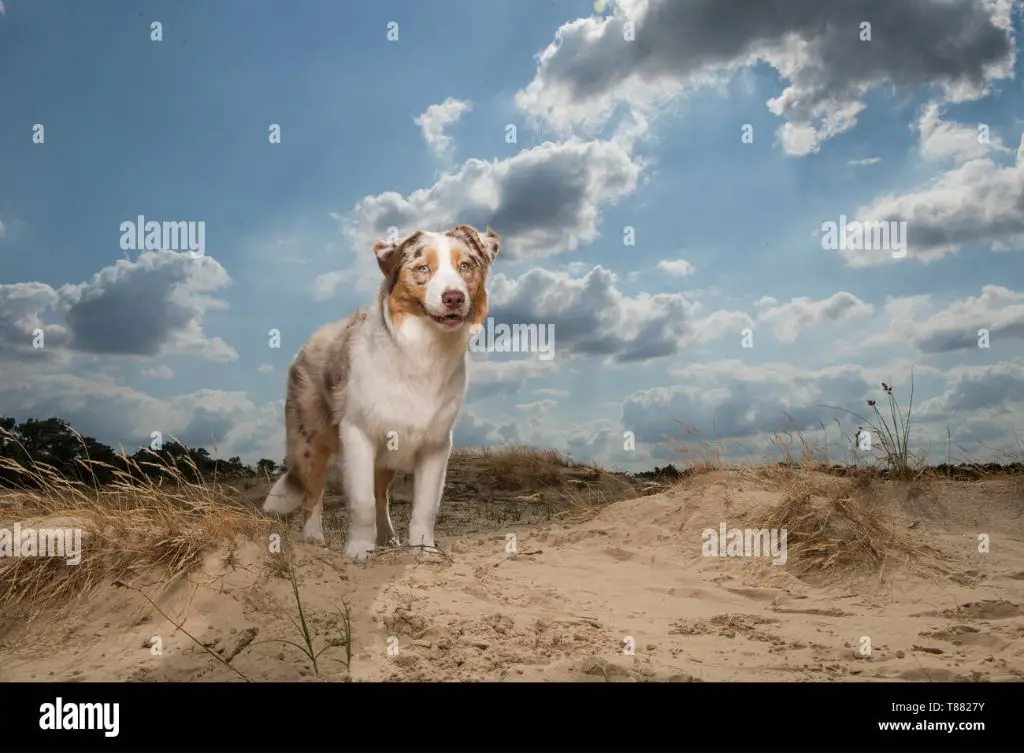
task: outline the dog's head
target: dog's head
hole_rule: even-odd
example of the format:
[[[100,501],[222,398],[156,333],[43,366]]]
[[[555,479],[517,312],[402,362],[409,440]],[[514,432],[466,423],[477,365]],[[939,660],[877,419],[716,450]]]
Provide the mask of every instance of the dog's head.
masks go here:
[[[417,231],[397,242],[375,244],[374,251],[384,277],[384,291],[392,320],[399,328],[406,317],[419,317],[427,320],[435,327],[444,332],[454,332],[483,323],[488,311],[486,285],[489,269],[499,250],[500,238],[489,226],[483,234],[466,225],[458,225],[453,229],[443,232]]]

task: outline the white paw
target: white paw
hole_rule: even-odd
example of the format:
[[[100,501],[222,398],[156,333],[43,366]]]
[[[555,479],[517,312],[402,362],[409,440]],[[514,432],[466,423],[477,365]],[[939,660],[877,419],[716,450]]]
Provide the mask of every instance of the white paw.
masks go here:
[[[359,563],[366,562],[375,547],[372,541],[368,539],[362,540],[355,539],[347,542],[345,548],[345,554],[354,561]]]
[[[429,555],[436,554],[440,554],[440,552],[434,545],[421,545],[419,546],[415,546],[409,549],[411,555],[417,561],[422,560]]]
[[[311,530],[307,531],[304,531],[303,540],[306,543],[316,544],[326,546],[325,538],[322,530],[317,531],[315,530]]]
[[[432,534],[425,531],[410,530],[409,542],[409,550],[413,557],[418,560],[430,554],[439,552],[436,548],[434,538]]]
[[[303,540],[307,543],[313,543],[322,545],[326,545],[325,537],[319,515],[313,517],[304,525],[303,532]]]

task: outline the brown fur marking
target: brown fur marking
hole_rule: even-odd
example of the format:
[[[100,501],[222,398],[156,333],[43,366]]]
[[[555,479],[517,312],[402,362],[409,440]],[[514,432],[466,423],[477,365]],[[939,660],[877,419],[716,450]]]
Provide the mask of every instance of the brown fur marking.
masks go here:
[[[417,268],[399,267],[397,279],[390,291],[387,301],[389,314],[396,327],[400,327],[406,316],[423,316],[423,302],[427,284],[439,266],[438,254],[435,248],[421,249],[423,257],[423,264],[429,268],[429,272],[422,272]]]
[[[486,263],[486,256],[484,248],[478,233],[472,228],[466,225],[457,225],[454,229],[445,234],[450,237],[459,240],[468,247],[473,255],[482,263]]]

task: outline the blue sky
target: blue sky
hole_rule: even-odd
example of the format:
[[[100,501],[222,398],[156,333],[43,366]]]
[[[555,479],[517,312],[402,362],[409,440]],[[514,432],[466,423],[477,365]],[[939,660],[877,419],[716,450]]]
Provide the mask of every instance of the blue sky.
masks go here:
[[[156,430],[251,461],[283,456],[283,396],[287,364],[314,329],[370,301],[379,275],[369,247],[393,225],[403,233],[458,224],[492,225],[504,241],[492,274],[492,314],[497,322],[554,324],[556,357],[474,352],[470,393],[455,434],[458,444],[528,443],[565,449],[575,457],[633,469],[665,462],[662,434],[688,428],[742,456],[760,456],[773,429],[800,428],[817,438],[838,405],[859,412],[886,381],[904,397],[914,367],[919,449],[943,460],[950,428],[954,457],[1016,447],[1024,390],[1024,79],[1018,53],[1022,6],[1008,2],[790,2],[770,16],[753,0],[628,0],[596,12],[592,3],[567,0],[452,0],[360,3],[325,0],[116,1],[5,0],[0,37],[0,413],[23,418],[58,415],[103,441],[135,449]],[[142,214],[149,220],[205,222],[206,253],[122,250],[120,225]],[[820,227],[841,217],[907,223],[908,253],[898,259],[885,249],[823,250]],[[977,347],[981,328],[990,331],[989,348]],[[281,347],[268,347],[272,328],[281,332]]]

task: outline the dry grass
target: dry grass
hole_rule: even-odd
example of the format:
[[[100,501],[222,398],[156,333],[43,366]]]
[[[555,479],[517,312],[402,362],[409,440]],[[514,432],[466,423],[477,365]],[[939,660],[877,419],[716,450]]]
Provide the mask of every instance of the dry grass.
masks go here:
[[[805,573],[840,575],[859,573],[883,573],[888,565],[897,565],[913,568],[924,564],[927,557],[938,557],[938,551],[922,543],[919,536],[910,533],[889,510],[880,510],[871,490],[872,475],[862,474],[851,479],[824,478],[824,483],[815,483],[813,475],[792,481],[786,494],[759,522],[761,526],[787,530],[789,551],[792,562]]]
[[[40,462],[27,470],[0,456],[0,468],[24,475],[34,488],[9,492],[0,497],[0,525],[10,526],[17,522],[24,528],[44,519],[43,526],[77,528],[82,531],[82,548],[88,553],[73,567],[60,558],[0,557],[0,623],[13,619],[31,620],[47,609],[66,606],[98,586],[118,581],[129,582],[152,571],[160,572],[164,590],[202,562],[205,554],[217,544],[233,543],[238,535],[249,537],[269,534],[274,523],[219,485],[188,483],[175,467],[155,462],[177,482],[160,486],[116,469],[116,482],[101,488],[93,488],[65,479],[55,468]]]

